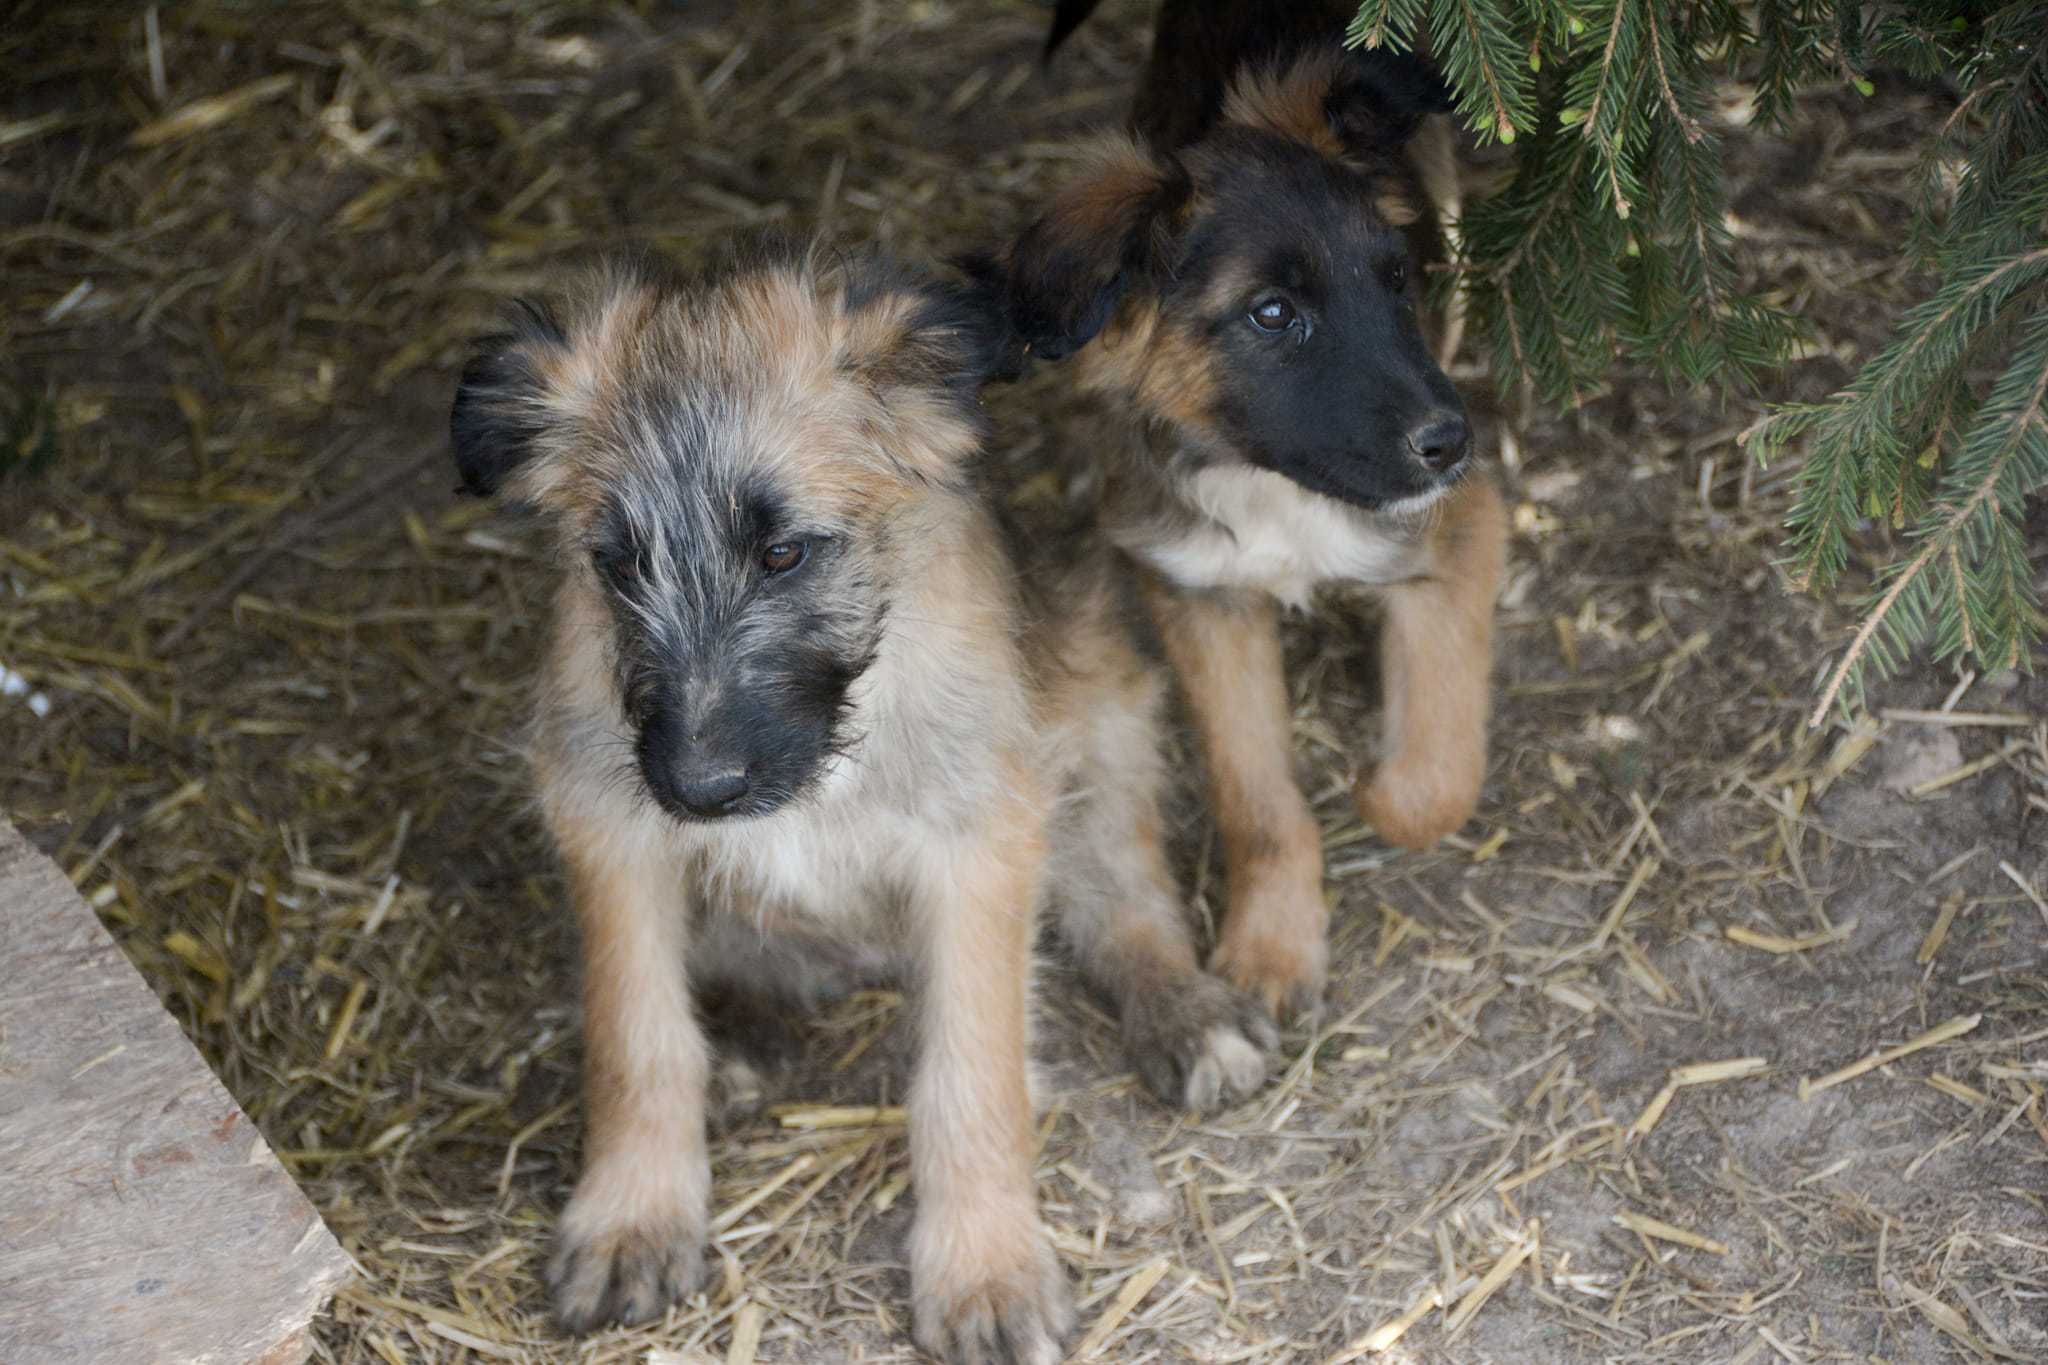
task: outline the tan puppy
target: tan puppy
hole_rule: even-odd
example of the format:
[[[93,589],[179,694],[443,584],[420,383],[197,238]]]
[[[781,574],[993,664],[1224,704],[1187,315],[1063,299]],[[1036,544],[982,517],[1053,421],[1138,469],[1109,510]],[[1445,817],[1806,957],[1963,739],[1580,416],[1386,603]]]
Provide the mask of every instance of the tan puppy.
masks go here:
[[[457,460],[473,492],[504,490],[541,510],[555,529],[563,571],[532,743],[539,793],[583,931],[586,1154],[550,1274],[559,1318],[572,1330],[653,1317],[697,1284],[710,1211],[704,1108],[713,1055],[692,999],[718,1002],[740,1047],[764,1043],[758,1026],[891,962],[909,979],[922,1045],[909,1105],[917,1210],[910,1250],[916,1339],[946,1361],[1053,1362],[1071,1318],[1067,1286],[1037,1217],[1026,1037],[1035,913],[1050,896],[1086,975],[1121,1008],[1129,1051],[1149,1082],[1178,1103],[1206,1104],[1259,1085],[1273,1038],[1256,1005],[1201,971],[1161,853],[1156,732],[1161,673],[1133,651],[1105,546],[1022,561],[971,474],[985,432],[976,393],[1003,346],[994,303],[866,256],[840,260],[784,247],[686,283],[646,267],[609,269],[557,315],[529,309],[514,333],[489,339],[464,376],[453,419]]]

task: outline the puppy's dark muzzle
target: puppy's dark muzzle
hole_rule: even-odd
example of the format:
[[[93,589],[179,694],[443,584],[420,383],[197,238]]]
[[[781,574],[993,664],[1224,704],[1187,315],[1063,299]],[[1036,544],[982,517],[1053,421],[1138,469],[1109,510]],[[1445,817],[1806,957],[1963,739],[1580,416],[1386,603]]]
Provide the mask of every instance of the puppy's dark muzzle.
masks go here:
[[[1432,478],[1440,480],[1448,479],[1458,472],[1469,457],[1472,445],[1471,429],[1465,415],[1453,411],[1441,410],[1430,414],[1407,433],[1406,444],[1411,458]]]
[[[692,816],[701,819],[712,819],[735,813],[749,794],[751,785],[746,771],[734,763],[715,761],[679,764],[673,775],[673,789],[677,803]]]
[[[637,759],[647,788],[666,812],[680,819],[713,820],[741,814],[759,802],[750,763],[725,744],[684,741],[672,726],[656,721],[641,730]]]

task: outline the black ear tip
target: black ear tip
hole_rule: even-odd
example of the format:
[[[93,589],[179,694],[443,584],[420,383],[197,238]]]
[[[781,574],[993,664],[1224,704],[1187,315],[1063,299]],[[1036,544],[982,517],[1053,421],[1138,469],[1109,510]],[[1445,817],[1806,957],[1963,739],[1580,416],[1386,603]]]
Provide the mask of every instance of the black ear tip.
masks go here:
[[[952,257],[952,265],[972,286],[982,289],[1000,289],[1006,272],[994,252],[986,250],[972,250]]]
[[[497,485],[486,476],[474,474],[466,470],[461,473],[460,481],[453,490],[458,495],[475,498],[488,498],[495,495],[498,490]]]
[[[1030,348],[1015,328],[1009,301],[1008,269],[997,253],[979,248],[947,257],[950,276],[945,287],[971,323],[966,329],[975,358],[975,369],[981,379],[988,382],[1012,382],[1023,374]]]
[[[542,386],[535,367],[538,354],[565,349],[569,345],[566,331],[547,303],[519,298],[507,311],[508,330],[479,338],[459,380],[450,413],[450,436],[462,493],[480,497],[496,495],[514,469],[532,455],[536,441],[543,435],[546,420],[537,402]]]
[[[1100,0],[1057,0],[1054,15],[1041,56],[1041,63],[1049,63],[1056,52],[1073,32],[1081,26],[1095,9]]]
[[[1035,291],[1013,281],[1009,296],[1012,324],[1031,357],[1050,362],[1062,361],[1084,347],[1104,329],[1125,291],[1127,275],[1121,270],[1099,285],[1087,279],[1085,272],[1071,268],[1045,272]]]
[[[951,277],[950,286],[966,307],[995,326],[1006,329],[1008,317],[1008,276],[1006,268],[993,252],[976,250],[955,255],[947,260]]]
[[[462,492],[479,498],[496,495],[508,474],[531,453],[532,444],[540,433],[537,422],[521,401],[535,384],[530,372],[521,364],[515,338],[499,335],[480,339],[478,351],[463,369],[449,416],[450,440]]]
[[[1399,53],[1384,49],[1352,50],[1347,59],[1349,75],[1332,94],[1333,105],[1364,106],[1380,118],[1390,121],[1396,134],[1405,137],[1424,115],[1453,112],[1456,106],[1453,91],[1430,62],[1413,53]]]
[[[1009,383],[1020,379],[1026,371],[1032,354],[1032,347],[1016,332],[1004,325],[996,325],[985,335],[977,359],[977,372],[981,383]]]

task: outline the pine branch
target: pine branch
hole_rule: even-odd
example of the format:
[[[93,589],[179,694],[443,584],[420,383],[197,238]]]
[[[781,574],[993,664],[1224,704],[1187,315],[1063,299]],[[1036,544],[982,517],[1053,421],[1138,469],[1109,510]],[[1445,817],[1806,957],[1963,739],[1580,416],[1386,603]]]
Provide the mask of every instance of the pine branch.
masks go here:
[[[1903,594],[1937,552],[1938,546],[1930,545],[1922,550],[1895,579],[1874,608],[1864,619],[1843,658],[1832,672],[1818,704],[1808,718],[1809,729],[1822,724],[1846,682],[1853,676],[1857,664],[1871,647],[1875,636]]]
[[[1954,379],[1972,344],[1992,323],[1996,311],[2024,290],[2048,279],[2048,246],[1976,263],[1945,282],[1932,298],[1908,311],[1901,323],[1902,336],[1863,369],[1820,420],[1800,422],[1814,437],[1790,519],[1795,560],[1794,582],[1807,590],[1832,583],[1846,559],[1846,537],[1866,505],[1874,474],[1897,461],[1913,459],[1924,443],[1904,438],[1924,421],[1929,395],[1939,396]],[[1753,429],[1762,455],[1776,451],[1792,430],[1778,430],[1783,411]]]
[[[1393,39],[1402,48],[1412,47],[1412,37],[1420,28],[1424,12],[1425,0],[1365,0],[1347,30],[1346,41],[1347,45],[1380,48]]]
[[[1920,535],[1921,548],[1865,617],[1809,719],[1809,726],[1820,726],[1846,683],[1854,676],[1904,595],[1937,556],[1969,549],[1966,536],[1980,516],[1990,520],[2015,519],[2023,496],[2048,484],[2048,309],[2034,316],[2028,336],[1994,390],[1967,445],[1981,448],[1969,463],[1968,483],[1945,498],[1948,510]],[[2019,634],[2039,625],[2026,575],[2010,573],[2010,565],[2000,586],[2001,613],[2013,617],[2012,629],[1999,632],[2005,641],[1998,664],[2017,663]],[[1911,642],[1895,636],[1893,649],[1900,652]],[[1973,644],[1971,652],[1983,658],[1982,641]],[[1985,526],[1980,532],[1987,540],[1996,530]]]
[[[1925,368],[1945,358],[1951,361],[1961,356],[1971,334],[1983,327],[1987,312],[2017,291],[2048,277],[2048,246],[2012,256],[2006,260],[1984,262],[1965,272],[1960,280],[1947,283],[1933,299],[1906,314],[1901,328],[1914,334],[1866,367],[1867,387],[1861,376],[1852,390],[1867,409],[1856,418],[1872,425],[1887,423],[1925,387]]]
[[[1508,15],[1512,7],[1497,0],[1434,0],[1430,7],[1430,26],[1436,53],[1458,96],[1459,105],[1469,123],[1482,137],[1510,143],[1529,125],[1528,71],[1516,58],[1522,45],[1510,29]]]
[[[1977,649],[1975,634],[1971,627],[1971,612],[1968,589],[1968,576],[1963,567],[1956,543],[1952,541],[1946,546],[1946,556],[1950,572],[1956,618],[1960,622],[1961,636],[1961,649],[1973,652]]]
[[[1823,40],[1821,14],[1832,7],[1832,0],[1755,0],[1757,24],[1755,45],[1760,57],[1755,109],[1757,121],[1766,126],[1782,126],[1789,114],[1800,82],[1833,63]]]
[[[1688,142],[1698,143],[1704,134],[1700,124],[1681,107],[1666,67],[1655,6],[1651,5],[1648,15],[1648,28],[1651,51],[1661,96],[1666,107]]]
[[[1603,97],[1610,84],[1611,74],[1615,67],[1627,6],[1625,1],[1615,4],[1606,40],[1599,63],[1592,101],[1587,110],[1584,127],[1592,129],[1600,127]]]

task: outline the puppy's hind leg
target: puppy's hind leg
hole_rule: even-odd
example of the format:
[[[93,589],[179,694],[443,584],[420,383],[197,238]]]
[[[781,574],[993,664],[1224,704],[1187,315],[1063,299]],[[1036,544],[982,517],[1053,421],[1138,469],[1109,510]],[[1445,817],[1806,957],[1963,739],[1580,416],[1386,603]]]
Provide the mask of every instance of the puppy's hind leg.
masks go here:
[[[704,916],[692,939],[689,977],[717,1057],[712,1082],[712,1121],[723,1130],[755,1118],[766,1101],[769,1074],[794,1059],[802,1051],[802,1022],[854,991],[890,978],[893,965],[882,951],[833,937],[810,933],[740,897],[729,907]]]
[[[1192,935],[1165,856],[1161,804],[1164,775],[1157,742],[1163,684],[1127,646],[1116,661],[1125,667],[1094,674],[1084,695],[1074,698],[1081,762],[1055,825],[1052,893],[1061,931],[1089,984],[1116,1007],[1128,1060],[1149,1089],[1167,1105],[1198,1112],[1247,1096],[1263,1085],[1279,1034],[1260,1003],[1200,968]]]

